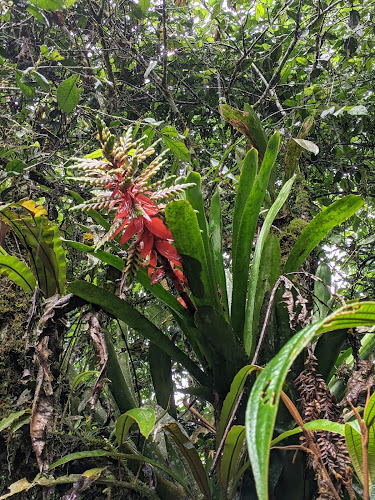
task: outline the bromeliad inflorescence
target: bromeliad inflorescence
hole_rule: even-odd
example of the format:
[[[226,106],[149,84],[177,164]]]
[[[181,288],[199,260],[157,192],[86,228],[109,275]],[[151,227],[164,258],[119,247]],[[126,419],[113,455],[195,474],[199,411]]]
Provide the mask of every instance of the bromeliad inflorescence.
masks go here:
[[[120,244],[123,245],[136,235],[136,239],[129,245],[124,270],[123,283],[129,283],[143,263],[147,263],[152,285],[161,280],[168,270],[182,284],[185,279],[180,269],[181,257],[173,245],[173,236],[164,223],[162,213],[167,203],[188,188],[190,184],[173,185],[165,187],[167,179],[151,182],[152,178],[168,160],[164,157],[169,151],[165,151],[147,163],[148,158],[155,153],[156,142],[149,146],[145,146],[146,135],[137,140],[133,139],[133,130],[129,127],[117,143],[115,137],[100,118],[96,118],[98,135],[102,148],[102,159],[80,159],[76,165],[81,174],[75,180],[93,187],[93,197],[75,208],[76,210],[105,209],[109,212],[115,210],[112,226],[97,244],[97,248],[122,233]]]

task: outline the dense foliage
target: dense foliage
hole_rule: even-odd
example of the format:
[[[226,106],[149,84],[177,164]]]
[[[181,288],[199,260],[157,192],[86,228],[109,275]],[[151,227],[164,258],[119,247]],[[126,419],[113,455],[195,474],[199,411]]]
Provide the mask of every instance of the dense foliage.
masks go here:
[[[375,482],[375,409],[372,330],[375,323],[374,264],[374,124],[373,64],[374,2],[289,0],[225,1],[3,0],[0,4],[0,278],[3,290],[0,307],[0,498],[184,498],[371,499]]]

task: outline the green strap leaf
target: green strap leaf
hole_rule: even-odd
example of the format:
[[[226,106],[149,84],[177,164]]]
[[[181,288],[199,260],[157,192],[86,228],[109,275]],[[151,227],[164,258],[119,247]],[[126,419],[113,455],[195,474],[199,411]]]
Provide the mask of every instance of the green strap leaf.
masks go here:
[[[321,319],[327,316],[328,310],[327,304],[329,300],[331,295],[329,289],[331,285],[331,270],[329,266],[324,262],[318,266],[315,274],[321,281],[314,281],[314,315],[317,319]]]
[[[269,294],[280,275],[280,269],[281,255],[279,239],[271,233],[267,238],[263,249],[259,268],[258,281],[254,298],[253,327],[252,336],[254,343],[261,328],[259,321],[261,311],[267,291]],[[250,334],[250,331],[245,333]]]
[[[189,202],[185,200],[180,200],[168,204],[165,211],[167,224],[173,235],[175,245],[183,260],[183,268],[193,294],[197,305],[212,305],[211,286],[204,245],[197,218],[197,215]]]
[[[10,427],[17,421],[26,414],[30,414],[32,410],[21,410],[21,411],[9,414],[8,417],[3,418],[0,422],[0,432]]]
[[[124,366],[120,362],[118,354],[116,351],[112,338],[108,331],[104,330],[105,339],[108,353],[108,358],[106,368],[106,376],[108,379],[108,386],[118,407],[121,412],[125,412],[137,406],[136,398],[134,392],[133,386],[129,384],[126,375]]]
[[[243,211],[252,189],[257,174],[258,160],[258,156],[256,150],[252,149],[246,155],[244,159],[236,195],[235,202],[233,220],[233,236],[232,243],[234,249],[238,242],[238,234]]]
[[[210,500],[211,496],[210,489],[208,484],[206,472],[196,449],[186,434],[181,429],[178,423],[173,422],[166,424],[165,428],[169,431],[175,443],[187,462],[196,481],[205,499]]]
[[[134,423],[138,424],[141,434],[147,439],[155,426],[156,418],[154,409],[150,408],[136,408],[129,410],[118,418],[116,422],[116,439],[119,446],[120,446],[125,442],[128,432],[130,428]]]
[[[338,434],[345,436],[345,428],[344,424],[342,424],[324,419],[318,419],[313,421],[304,423],[304,427],[308,430],[313,431],[323,430],[321,431],[327,431]],[[293,435],[299,434],[303,432],[300,426],[295,427],[295,428],[288,431],[284,432],[271,441],[271,448],[283,440]]]
[[[280,133],[275,133],[269,141],[262,165],[249,197],[244,208],[239,230],[237,244],[233,254],[233,278],[232,315],[232,326],[242,340],[243,336],[245,317],[245,309],[247,294],[248,283],[246,278],[249,272],[249,266],[254,234],[260,211],[264,198],[268,183],[269,177],[275,163],[279,147],[280,139]]]
[[[349,195],[337,201],[336,201],[317,215],[308,225],[303,231],[297,240],[289,256],[284,268],[283,273],[291,273],[297,271],[303,262],[310,253],[335,226],[340,224],[356,213],[363,204],[363,199],[359,196],[353,195]]]
[[[229,391],[224,401],[217,429],[216,440],[218,446],[220,443],[230,418],[233,412],[234,408],[243,389],[245,384],[248,377],[258,367],[250,365],[246,365],[238,372],[234,378]]]
[[[176,481],[192,496],[191,492],[187,485],[185,485],[178,475],[177,475],[157,461],[136,453],[132,454],[128,454],[109,451],[98,449],[100,450],[90,450],[72,453],[67,455],[56,461],[49,466],[49,470],[52,470],[57,467],[65,464],[71,461],[88,458],[111,457],[127,460],[132,460],[140,462],[145,462],[163,471],[170,476]]]
[[[215,266],[213,250],[209,236],[209,228],[205,214],[201,184],[201,177],[199,173],[192,171],[186,179],[186,183],[194,184],[194,186],[186,190],[186,198],[196,212],[197,219],[201,233],[204,249],[210,288],[210,304],[206,304],[217,308],[217,310],[221,310],[222,308],[219,301],[218,292],[218,288],[219,278],[217,274],[217,270]]]
[[[295,177],[294,176],[286,182],[282,188],[276,200],[271,207],[268,212],[257,240],[250,273],[248,297],[247,303],[243,336],[245,350],[251,359],[255,351],[256,337],[257,330],[254,327],[254,317],[257,292],[257,288],[260,269],[261,260],[263,253],[265,243],[271,226],[277,214],[284,204],[290,193]]]
[[[211,203],[209,225],[209,229],[215,269],[221,293],[221,301],[225,314],[226,319],[229,320],[229,312],[227,292],[225,272],[223,260],[222,228],[222,219],[220,197],[220,192],[217,188],[212,198]]]
[[[245,439],[245,427],[240,425],[233,425],[230,430],[225,441],[222,458],[221,459],[221,482],[226,490],[238,470],[238,463],[241,452],[242,451]]]
[[[82,298],[88,302],[99,306],[120,320],[124,321],[127,325],[136,330],[139,334],[155,343],[176,361],[186,368],[197,381],[206,386],[210,386],[210,380],[190,358],[174,345],[172,341],[151,322],[128,303],[107,291],[84,281],[76,281],[68,284],[68,290],[72,293]]]
[[[0,274],[7,276],[9,279],[19,286],[20,286],[27,292],[31,293],[34,291],[36,284],[36,280],[29,267],[16,257],[8,255],[0,255]]]
[[[175,408],[172,371],[171,358],[157,345],[150,342],[148,356],[149,354],[149,363],[151,375],[156,397],[158,403],[162,408],[167,409],[168,407],[168,413],[177,419],[176,406]]]
[[[292,337],[274,358],[270,361],[259,375],[255,382],[248,401],[246,413],[246,431],[248,448],[259,500],[268,500],[268,477],[269,453],[281,391],[288,371],[296,358],[308,344],[325,332],[337,329],[337,323],[343,328],[349,328],[357,326],[375,325],[375,302],[361,302],[347,305],[335,312],[325,320],[321,320],[306,327]]]

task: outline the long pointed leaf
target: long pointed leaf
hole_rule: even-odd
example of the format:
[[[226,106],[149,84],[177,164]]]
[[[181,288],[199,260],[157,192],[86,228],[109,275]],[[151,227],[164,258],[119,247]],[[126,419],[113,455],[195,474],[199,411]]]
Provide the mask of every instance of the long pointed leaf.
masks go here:
[[[277,214],[284,204],[290,193],[295,177],[293,177],[285,183],[280,192],[276,200],[268,212],[264,222],[256,244],[250,275],[248,296],[243,337],[245,350],[251,359],[255,349],[256,338],[253,337],[254,330],[254,316],[258,281],[260,265],[264,247],[271,226]]]
[[[158,403],[162,408],[167,409],[169,405],[168,413],[175,418],[177,418],[174,396],[171,359],[169,355],[167,354],[154,343],[150,343],[149,348],[149,363],[151,375],[156,397]]]
[[[225,399],[223,405],[217,430],[216,439],[218,445],[222,438],[232,413],[248,377],[257,367],[251,365],[247,365],[242,368],[235,376],[231,385],[230,390]]]
[[[182,481],[180,477],[171,470],[164,466],[159,462],[139,454],[128,454],[109,451],[99,449],[97,450],[90,450],[78,452],[66,455],[49,466],[49,471],[59,466],[74,460],[89,458],[106,457],[110,457],[127,460],[131,460],[148,463],[153,466],[163,471],[170,476],[176,481],[188,492],[191,497],[193,496],[187,485]]]
[[[29,267],[16,257],[8,255],[0,255],[0,274],[6,276],[17,285],[22,287],[26,292],[32,293],[36,285],[36,280]]]
[[[170,203],[166,208],[166,218],[168,226],[173,235],[174,240],[176,247],[182,258],[184,272],[187,277],[191,290],[195,298],[197,305],[212,305],[213,300],[216,305],[216,300],[212,298],[212,292],[204,245],[198,222],[196,213],[188,201],[183,200]]]
[[[336,201],[317,215],[308,225],[303,231],[297,240],[288,258],[283,271],[285,273],[289,273],[297,271],[303,262],[310,253],[335,226],[340,224],[356,213],[363,204],[363,199],[359,196],[353,195],[349,195]]]
[[[323,419],[318,419],[313,421],[304,423],[304,427],[309,430],[313,431],[322,430],[342,435],[345,436],[345,428],[344,424],[338,423]],[[303,432],[300,426],[298,426],[293,429],[284,432],[271,441],[271,446],[274,446],[281,441],[289,437]]]
[[[221,482],[226,490],[234,477],[238,469],[238,463],[245,439],[245,427],[240,425],[233,425],[230,430],[225,441],[222,458],[221,459]]]
[[[178,448],[186,460],[197,483],[202,493],[207,500],[211,500],[211,495],[205,470],[197,451],[185,433],[182,432],[178,423],[168,423],[165,427],[170,433]]]
[[[280,269],[281,255],[279,239],[271,233],[267,238],[262,252],[257,285],[254,304],[253,323],[253,331],[252,333],[254,342],[261,328],[259,321],[262,308],[267,291],[270,293],[280,275]],[[276,353],[274,352],[271,357]]]
[[[125,412],[137,406],[137,403],[131,386],[127,383],[126,375],[124,372],[115,349],[112,339],[108,331],[104,331],[108,355],[108,358],[106,368],[106,376],[109,380],[108,385],[111,392],[120,412]]]
[[[233,220],[233,224],[232,245],[235,249],[238,241],[238,234],[243,211],[250,194],[257,174],[258,160],[258,156],[256,150],[252,149],[246,155],[243,161],[243,163],[236,195],[235,202]]]
[[[117,318],[123,321],[130,327],[135,329],[139,334],[155,343],[175,360],[187,369],[193,377],[203,385],[210,386],[210,380],[190,358],[174,345],[172,341],[151,322],[128,303],[105,290],[84,281],[76,281],[68,284],[68,290],[72,293],[91,303],[99,306]]]
[[[261,207],[263,202],[271,171],[275,163],[279,147],[280,139],[280,133],[275,133],[269,141],[262,165],[244,209],[239,229],[238,240],[233,257],[233,285],[232,308],[232,324],[234,329],[242,340],[243,335],[245,316],[245,308],[247,295],[249,266],[254,235]]]
[[[329,331],[336,330],[339,323],[343,329],[358,326],[375,325],[375,302],[361,302],[347,305],[337,311],[326,319],[306,327],[292,337],[272,360],[268,363],[255,382],[248,401],[246,413],[246,431],[248,448],[259,500],[268,500],[268,475],[269,453],[281,391],[287,374],[294,361],[304,348],[323,333]]]
[[[213,252],[209,237],[209,230],[207,220],[205,215],[202,191],[201,188],[201,177],[199,173],[192,171],[186,179],[186,183],[191,183],[196,185],[186,190],[186,198],[196,212],[197,219],[201,233],[205,254],[207,266],[207,272],[209,281],[211,300],[211,306],[215,307],[220,310],[220,304],[218,296],[218,291],[217,289],[219,281],[216,271]]]
[[[217,189],[214,194],[211,201],[210,215],[209,222],[209,226],[214,263],[221,292],[221,302],[224,309],[226,319],[229,320],[228,299],[227,295],[226,280],[223,259],[222,230],[222,219],[220,197],[220,191]]]

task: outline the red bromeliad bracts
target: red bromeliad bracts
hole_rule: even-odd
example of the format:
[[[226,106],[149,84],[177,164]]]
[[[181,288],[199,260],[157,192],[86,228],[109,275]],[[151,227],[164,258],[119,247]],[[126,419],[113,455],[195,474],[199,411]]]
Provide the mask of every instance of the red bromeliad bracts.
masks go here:
[[[84,176],[74,178],[80,182],[98,188],[93,193],[94,197],[74,209],[101,209],[106,208],[109,212],[116,209],[112,226],[97,244],[97,249],[106,241],[114,238],[122,232],[120,244],[124,245],[136,234],[136,238],[129,246],[124,270],[123,283],[129,282],[141,266],[146,263],[153,284],[161,280],[167,274],[171,276],[176,286],[183,288],[183,283],[187,284],[186,279],[179,268],[181,264],[181,257],[173,245],[173,236],[164,223],[162,217],[162,211],[165,207],[165,203],[155,203],[172,199],[191,185],[186,184],[163,187],[167,179],[151,183],[150,180],[166,162],[163,153],[147,164],[145,160],[155,152],[155,144],[144,148],[145,137],[135,141],[132,137],[132,130],[128,129],[124,137],[120,137],[120,144],[115,144],[115,138],[101,120],[97,119],[98,137],[102,145],[103,159],[79,159],[79,168]],[[142,163],[145,167],[136,178],[135,175]]]

